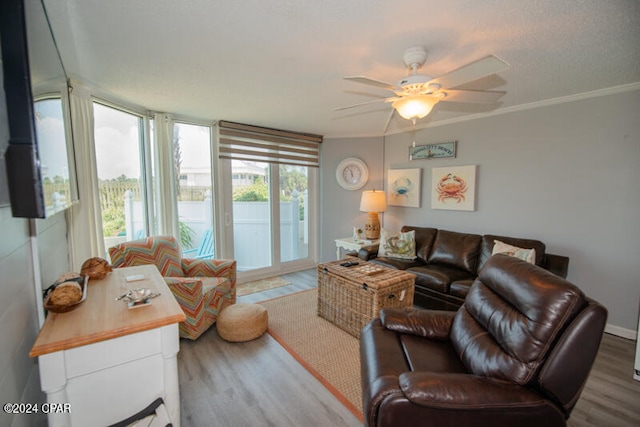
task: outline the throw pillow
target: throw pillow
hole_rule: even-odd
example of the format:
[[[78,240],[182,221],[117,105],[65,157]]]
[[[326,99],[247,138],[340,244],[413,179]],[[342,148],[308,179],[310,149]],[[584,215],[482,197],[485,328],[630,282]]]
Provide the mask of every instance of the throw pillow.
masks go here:
[[[492,254],[503,253],[521,259],[530,263],[535,264],[535,258],[536,256],[535,249],[525,249],[510,245],[498,240],[494,240],[494,245],[493,249]]]
[[[381,230],[379,249],[378,252],[378,256],[414,260],[416,256],[415,231],[413,230],[406,232],[394,232],[384,229]]]

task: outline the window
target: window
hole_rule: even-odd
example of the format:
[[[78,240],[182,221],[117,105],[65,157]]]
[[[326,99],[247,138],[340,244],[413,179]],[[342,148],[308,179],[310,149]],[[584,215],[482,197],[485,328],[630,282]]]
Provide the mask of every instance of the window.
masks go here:
[[[71,177],[75,174],[69,170],[70,166],[67,155],[67,143],[65,129],[63,105],[60,97],[41,98],[34,102],[35,124],[40,162],[40,169],[43,186],[44,199],[47,216],[60,211],[70,206],[73,201],[77,199],[76,186]]]
[[[143,117],[94,102],[94,129],[97,175],[98,175],[103,234],[106,249],[122,241],[137,239],[146,235],[148,212],[146,208],[146,197],[143,161]]]
[[[186,257],[193,257],[210,258],[214,256],[213,234],[213,196],[211,158],[211,127],[181,123],[175,123],[173,129],[174,158],[176,170],[176,175],[180,178],[177,187],[177,200],[182,250]]]

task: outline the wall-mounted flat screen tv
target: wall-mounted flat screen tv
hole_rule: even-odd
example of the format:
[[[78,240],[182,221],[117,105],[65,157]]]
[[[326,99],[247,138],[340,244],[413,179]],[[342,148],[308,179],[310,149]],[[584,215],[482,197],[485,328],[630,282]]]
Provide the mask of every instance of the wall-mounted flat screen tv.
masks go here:
[[[0,157],[0,206],[10,204],[13,217],[44,218],[66,209],[78,200],[71,132],[67,77],[47,15],[43,0],[2,0],[0,8],[0,38],[2,53],[2,74],[4,93],[0,95]]]

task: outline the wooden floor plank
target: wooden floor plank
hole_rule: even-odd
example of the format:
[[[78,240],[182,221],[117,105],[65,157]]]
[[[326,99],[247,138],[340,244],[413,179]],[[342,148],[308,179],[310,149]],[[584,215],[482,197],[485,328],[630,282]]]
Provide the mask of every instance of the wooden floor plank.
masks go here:
[[[196,341],[182,340],[178,359],[181,401],[181,421],[183,427],[218,426],[362,426],[359,421],[305,369],[274,340],[267,334],[256,340],[245,343],[229,343],[220,339],[214,326]],[[604,426],[629,427],[640,427],[640,382],[633,380],[633,365],[635,353],[635,342],[606,333],[588,382],[567,424],[572,427]],[[284,275],[290,285],[240,297],[237,302],[258,302],[317,287],[316,269],[310,270]]]

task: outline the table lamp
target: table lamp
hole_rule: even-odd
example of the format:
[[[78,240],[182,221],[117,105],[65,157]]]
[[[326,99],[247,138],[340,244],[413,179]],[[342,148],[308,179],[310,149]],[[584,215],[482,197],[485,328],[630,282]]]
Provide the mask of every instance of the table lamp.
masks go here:
[[[381,212],[385,212],[387,207],[385,191],[376,191],[375,189],[371,191],[364,191],[362,194],[360,206],[360,211],[368,212],[368,218],[365,224],[365,238],[373,240],[378,239],[380,235],[380,225],[378,213]]]

